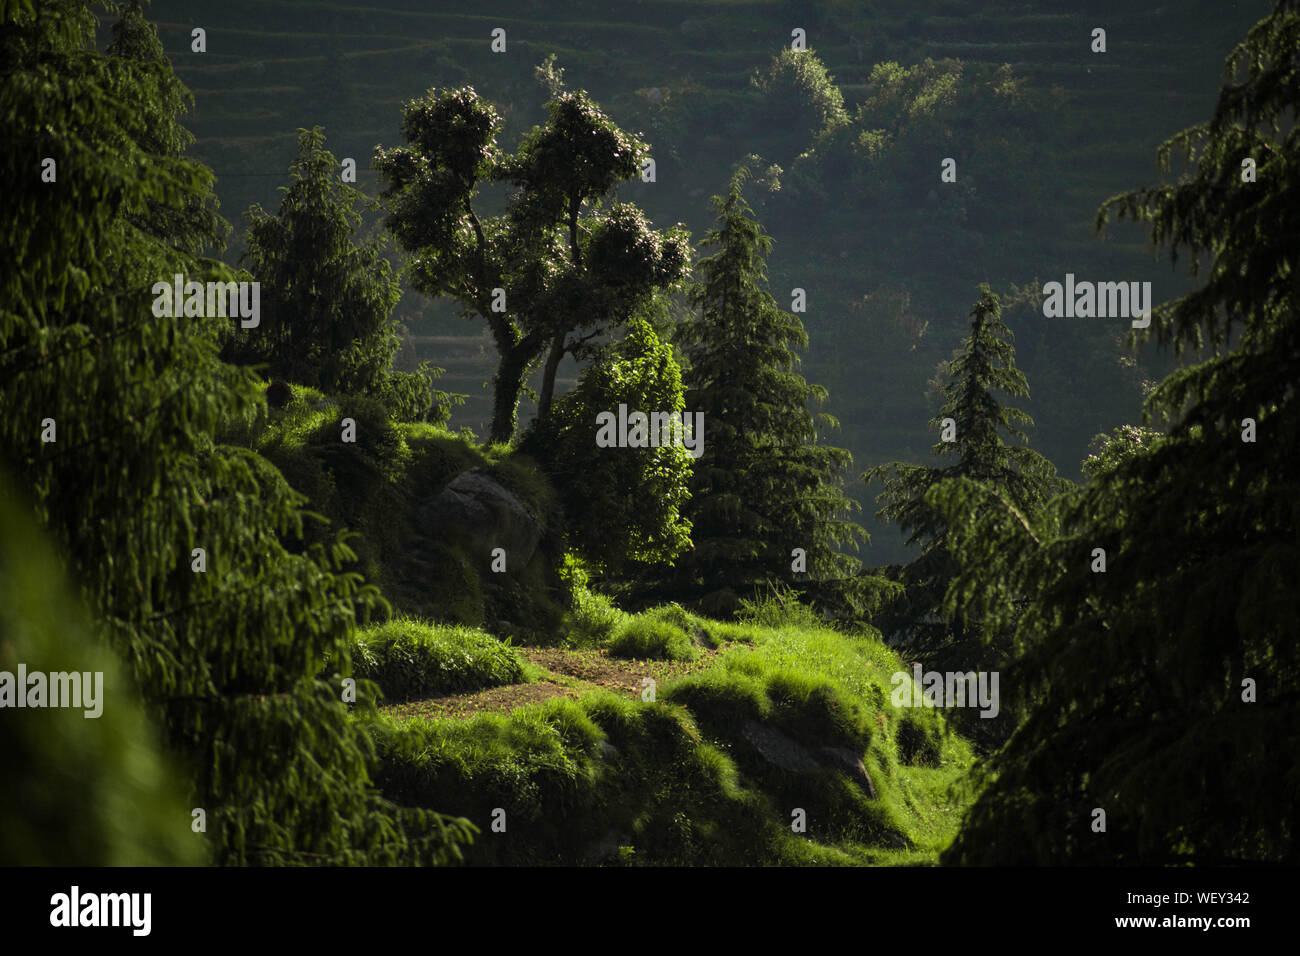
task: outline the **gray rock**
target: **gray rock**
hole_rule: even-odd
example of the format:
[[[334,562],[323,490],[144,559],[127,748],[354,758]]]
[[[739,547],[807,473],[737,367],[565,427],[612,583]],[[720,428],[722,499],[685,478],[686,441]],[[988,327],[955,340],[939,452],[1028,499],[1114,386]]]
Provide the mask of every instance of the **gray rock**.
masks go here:
[[[801,773],[824,767],[846,773],[873,800],[877,796],[873,783],[859,755],[844,747],[823,747],[813,751],[774,728],[752,721],[747,721],[742,727],[742,734],[768,762],[790,772]]]
[[[742,728],[742,734],[758,751],[765,760],[785,770],[792,772],[804,772],[815,769],[820,765],[805,747],[779,731],[753,721],[747,721]]]
[[[436,497],[419,508],[416,515],[416,527],[422,533],[430,536],[455,538],[467,544],[487,562],[494,548],[505,548],[508,569],[523,567],[531,560],[540,542],[542,530],[520,500],[480,468],[475,468],[460,474],[441,490]]]

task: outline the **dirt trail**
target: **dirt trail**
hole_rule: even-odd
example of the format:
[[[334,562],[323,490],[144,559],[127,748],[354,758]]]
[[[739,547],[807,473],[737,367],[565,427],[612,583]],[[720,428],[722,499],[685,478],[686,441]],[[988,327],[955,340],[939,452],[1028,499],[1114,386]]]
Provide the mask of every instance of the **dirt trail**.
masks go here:
[[[444,717],[467,718],[479,713],[507,713],[519,707],[562,696],[576,698],[596,690],[605,690],[631,697],[641,694],[643,679],[650,678],[658,684],[711,667],[718,653],[716,649],[700,648],[697,660],[676,662],[627,660],[611,657],[605,649],[568,650],[559,648],[515,647],[520,657],[546,672],[545,676],[535,682],[513,684],[467,693],[429,698],[381,707],[383,711],[397,718],[422,717]]]

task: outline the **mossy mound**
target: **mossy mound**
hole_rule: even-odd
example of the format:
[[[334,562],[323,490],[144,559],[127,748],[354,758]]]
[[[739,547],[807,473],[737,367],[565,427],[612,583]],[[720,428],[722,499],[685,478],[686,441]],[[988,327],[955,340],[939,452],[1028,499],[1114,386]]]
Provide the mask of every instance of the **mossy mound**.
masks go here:
[[[524,681],[524,668],[509,647],[490,635],[473,628],[429,624],[411,619],[399,619],[359,631],[354,646],[352,660],[354,677],[373,681],[381,688],[386,703],[465,692]]]
[[[520,707],[510,713],[401,721],[388,715],[372,726],[383,766],[376,779],[388,800],[466,816],[483,830],[466,857],[475,864],[597,864],[701,865],[929,863],[954,836],[962,799],[953,786],[972,763],[971,747],[934,712],[893,708],[889,698],[890,677],[905,666],[878,638],[816,629],[714,623],[671,606],[625,617],[618,634],[670,633],[694,647],[687,628],[707,632],[720,649],[715,666],[661,687],[657,700],[600,693]]]
[[[563,556],[559,515],[553,491],[530,459],[504,448],[475,446],[471,436],[426,423],[393,423],[381,405],[364,397],[329,398],[310,388],[296,387],[284,408],[270,407],[229,439],[253,448],[270,460],[324,521],[307,530],[307,544],[328,540],[342,527],[356,533],[349,543],[356,556],[356,570],[379,588],[398,614],[471,627],[488,627],[496,633],[539,642],[552,641],[571,602],[570,590],[559,572]],[[525,560],[507,561],[505,571],[497,574],[477,542],[439,528],[430,512],[442,491],[460,476],[474,471],[518,501],[535,527],[538,543]]]

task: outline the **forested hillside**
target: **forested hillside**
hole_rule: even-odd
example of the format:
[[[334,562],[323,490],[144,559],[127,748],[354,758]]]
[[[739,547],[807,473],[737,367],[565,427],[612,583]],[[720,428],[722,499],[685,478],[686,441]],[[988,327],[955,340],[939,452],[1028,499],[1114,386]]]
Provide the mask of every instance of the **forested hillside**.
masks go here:
[[[843,442],[860,465],[924,458],[935,397],[927,391],[936,366],[959,344],[971,289],[984,280],[1002,294],[1073,274],[1152,281],[1159,299],[1186,289],[1184,277],[1153,261],[1138,232],[1120,228],[1101,243],[1090,227],[1098,203],[1156,172],[1151,159],[1162,137],[1207,115],[1217,86],[1216,66],[1268,6],[1265,0],[1198,0],[1181,6],[1095,2],[1081,4],[948,2],[925,8],[890,2],[723,2],[563,3],[515,3],[455,12],[422,3],[231,2],[208,24],[206,0],[177,0],[154,9],[166,49],[185,51],[194,25],[209,30],[208,53],[174,58],[177,74],[196,94],[194,155],[215,169],[223,208],[232,219],[254,202],[272,205],[300,127],[323,126],[332,152],[358,159],[358,185],[370,196],[379,188],[368,163],[375,145],[395,138],[399,104],[433,86],[469,84],[501,110],[507,144],[541,119],[545,94],[532,69],[552,54],[570,86],[586,90],[622,128],[643,133],[655,152],[657,182],[623,184],[618,192],[661,226],[683,221],[697,238],[710,223],[706,197],[722,191],[734,165],[754,153],[782,170],[753,199],[776,243],[770,262],[772,286],[789,306],[789,289],[807,290],[808,377],[827,386]],[[1037,385],[1026,408],[1037,422],[1036,442],[1063,474],[1077,478],[1091,438],[1136,417],[1143,382],[1169,370],[1168,362],[1148,349],[1134,366],[1115,325],[1042,322],[1035,303],[1007,310],[1026,372]],[[487,433],[492,345],[449,306],[406,295],[397,313],[411,332],[402,367],[426,360],[447,370],[443,386],[469,397],[452,422]],[[758,86],[798,26],[828,74],[849,125],[823,141],[817,92],[790,77]],[[874,521],[871,489],[855,486],[877,565],[906,558],[894,529]],[[940,160],[957,159],[958,183],[940,188]],[[1091,30],[1107,29],[1107,53],[1091,52]],[[491,52],[491,30],[506,29],[507,52]],[[570,385],[577,371],[568,360],[561,379]]]

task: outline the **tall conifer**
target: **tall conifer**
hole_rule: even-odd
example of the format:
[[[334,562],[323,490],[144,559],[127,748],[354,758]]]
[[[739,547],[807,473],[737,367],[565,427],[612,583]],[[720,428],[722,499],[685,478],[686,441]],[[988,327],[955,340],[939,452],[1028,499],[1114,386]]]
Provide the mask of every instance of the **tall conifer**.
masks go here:
[[[1016,623],[1024,660],[1004,686],[1025,723],[985,769],[984,788],[948,858],[969,863],[1173,863],[1296,862],[1300,855],[1294,807],[1300,804],[1300,645],[1295,638],[1300,612],[1300,398],[1300,284],[1300,187],[1293,173],[1300,160],[1300,129],[1291,122],[1300,94],[1300,1],[1281,0],[1229,57],[1213,119],[1169,138],[1158,152],[1164,170],[1176,150],[1195,164],[1176,184],[1138,190],[1103,204],[1099,227],[1114,213],[1147,224],[1154,244],[1185,256],[1199,287],[1155,309],[1147,336],[1201,361],[1170,374],[1147,400],[1148,418],[1169,424],[1165,437],[1123,433],[1094,461],[1092,482],[1036,522],[966,482],[935,491],[931,500],[947,509],[964,572],[951,591],[952,604]]]
[[[861,527],[846,518],[858,506],[843,493],[840,472],[852,464],[849,451],[820,443],[821,435],[838,424],[831,415],[812,411],[828,397],[825,389],[804,380],[795,349],[808,346],[808,337],[797,315],[780,308],[767,290],[765,259],[773,246],[741,191],[749,171],[742,166],[733,178],[726,197],[713,197],[719,220],[702,243],[717,250],[697,264],[699,279],[693,297],[700,318],[679,325],[679,340],[690,363],[684,377],[687,410],[704,414],[706,440],[703,455],[696,461],[686,515],[692,523],[694,548],[677,566],[679,591],[700,595],[726,590],[743,599],[772,584],[810,580],[824,584],[847,584],[857,572],[859,561],[839,551],[866,536]],[[807,572],[792,571],[795,548],[804,551]]]
[[[179,118],[155,93],[166,86],[167,59],[101,55],[93,49],[95,19],[81,1],[49,0],[33,8],[10,4],[0,9],[0,135],[14,160],[0,195],[0,256],[10,265],[0,277],[0,463],[24,491],[93,613],[99,636],[126,663],[131,679],[188,773],[186,805],[206,812],[206,837],[191,832],[190,816],[155,821],[206,844],[219,863],[292,863],[439,862],[455,858],[467,825],[379,801],[369,781],[374,751],[363,729],[350,718],[338,686],[317,677],[327,657],[346,670],[355,615],[374,605],[376,594],[350,575],[335,573],[348,550],[341,540],[293,554],[284,547],[302,533],[302,502],[269,464],[249,451],[218,445],[213,437],[258,409],[260,395],[251,375],[217,360],[216,335],[226,319],[154,315],[151,286],[178,273],[195,280],[241,278],[218,263],[198,259],[158,212],[189,213],[211,207],[212,171],[164,147],[177,139],[156,126]]]
[[[1036,511],[1066,486],[1049,461],[1025,444],[1008,444],[1027,440],[1021,426],[1032,426],[1032,419],[1023,411],[1000,402],[995,392],[1015,398],[1028,398],[1028,380],[1016,366],[1010,331],[1002,321],[999,298],[985,285],[980,286],[980,296],[971,313],[970,334],[951,360],[941,366],[943,405],[930,427],[941,434],[932,452],[957,459],[944,467],[893,462],[873,467],[863,474],[864,482],[883,481],[878,517],[898,524],[907,536],[907,545],[920,544],[920,555],[902,571],[903,593],[886,610],[878,622],[887,635],[897,636],[910,650],[930,656],[932,663],[965,660],[967,653],[957,650],[973,637],[961,623],[942,619],[938,613],[955,564],[948,550],[947,519],[925,501],[925,492],[942,480],[963,477],[997,490],[1022,511]]]

